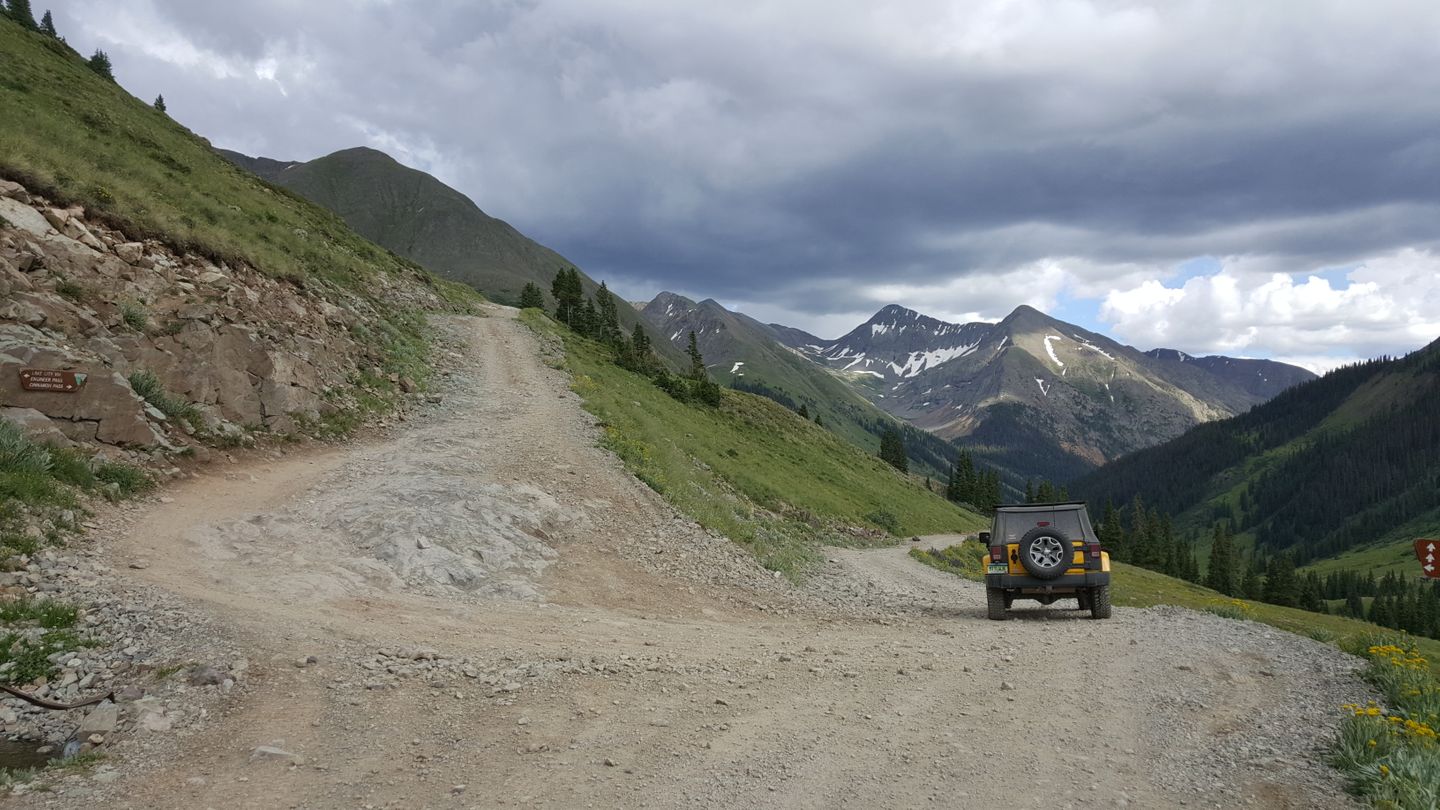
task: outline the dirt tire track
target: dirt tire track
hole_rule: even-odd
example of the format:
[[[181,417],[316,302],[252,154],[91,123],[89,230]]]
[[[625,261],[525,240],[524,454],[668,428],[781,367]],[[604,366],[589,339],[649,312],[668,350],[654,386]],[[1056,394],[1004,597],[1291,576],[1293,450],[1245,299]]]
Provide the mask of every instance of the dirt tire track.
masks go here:
[[[1313,761],[1338,720],[1335,705],[1364,696],[1352,659],[1322,645],[1255,625],[1173,610],[1117,610],[1115,619],[1096,623],[1074,610],[1020,610],[1013,622],[987,622],[980,587],[915,563],[904,548],[837,551],[807,592],[786,592],[731,544],[716,542],[676,515],[595,445],[596,429],[558,372],[543,365],[539,339],[514,320],[512,311],[497,307],[488,318],[451,321],[468,347],[443,405],[378,442],[271,462],[180,486],[117,546],[117,566],[142,555],[153,565],[127,574],[176,594],[253,652],[254,679],[179,752],[138,735],[113,747],[127,777],[76,799],[25,797],[31,805],[273,808],[536,806],[853,807],[896,806],[1050,807],[1075,805],[1349,807],[1334,775]],[[497,509],[535,543],[534,555],[494,574],[514,585],[497,591],[457,588],[375,555],[390,552],[344,527],[372,525],[348,508],[362,491],[387,515],[449,508],[426,498],[451,486],[478,509]],[[406,663],[392,673],[377,649],[424,646],[455,666]],[[304,765],[249,761],[252,748],[274,742],[304,758]],[[513,688],[459,673],[469,666],[480,672],[521,673]],[[462,550],[476,538],[458,531],[439,540]],[[568,513],[547,524],[544,498]],[[1241,725],[1211,723],[1224,707]],[[291,665],[308,654],[319,658],[312,668]]]

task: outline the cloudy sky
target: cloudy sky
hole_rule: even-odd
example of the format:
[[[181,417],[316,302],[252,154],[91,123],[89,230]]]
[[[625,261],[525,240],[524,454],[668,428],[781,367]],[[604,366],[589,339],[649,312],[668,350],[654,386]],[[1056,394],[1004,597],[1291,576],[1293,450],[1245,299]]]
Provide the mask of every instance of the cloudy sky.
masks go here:
[[[1320,369],[1354,358],[1409,351],[1440,336],[1440,4],[1430,0],[1109,1],[891,2],[643,2],[639,0],[233,0],[51,0],[59,30],[80,50],[106,49],[122,84],[145,100],[163,92],[174,117],[221,146],[280,159],[308,159],[354,145],[371,145],[438,177],[635,300],[667,288],[833,337],[893,301],[951,320],[997,319],[1022,302],[1138,346],[1286,359]]]

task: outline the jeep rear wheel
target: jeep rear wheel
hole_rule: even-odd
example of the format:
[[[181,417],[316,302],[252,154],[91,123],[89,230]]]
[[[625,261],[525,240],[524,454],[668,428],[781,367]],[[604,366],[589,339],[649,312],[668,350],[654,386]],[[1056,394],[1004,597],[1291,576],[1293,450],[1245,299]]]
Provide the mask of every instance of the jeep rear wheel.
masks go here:
[[[1034,577],[1044,580],[1054,579],[1062,575],[1073,563],[1074,549],[1070,539],[1063,533],[1052,527],[1036,527],[1025,534],[1021,539],[1018,551],[1022,566]]]
[[[1110,585],[1092,587],[1089,601],[1093,619],[1107,619],[1111,617],[1112,611]]]
[[[1004,620],[1008,618],[1006,610],[1008,601],[1004,589],[1000,588],[987,588],[987,615],[990,620]]]

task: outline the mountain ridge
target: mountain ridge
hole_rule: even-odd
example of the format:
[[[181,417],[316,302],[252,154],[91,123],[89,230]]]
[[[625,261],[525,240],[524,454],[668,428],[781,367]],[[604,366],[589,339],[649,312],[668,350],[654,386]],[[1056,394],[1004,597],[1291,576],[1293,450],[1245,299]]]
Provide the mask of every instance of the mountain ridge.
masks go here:
[[[1174,436],[1195,424],[1238,413],[1313,375],[1303,369],[1269,361],[1251,361],[1220,357],[1198,360],[1155,350],[1145,353],[1022,304],[998,322],[950,323],[892,303],[842,337],[827,342],[803,331],[772,323],[771,330],[794,351],[839,375],[884,411],[951,441],[1021,479],[1035,476],[1066,480],[1114,458]]]
[[[362,146],[340,150],[310,161],[286,161],[247,156],[231,150],[215,149],[230,162],[337,214],[355,231],[379,245],[422,266],[441,277],[469,285],[500,303],[516,304],[526,283],[539,285],[547,300],[556,271],[577,266],[554,250],[531,239],[505,221],[487,214],[466,195],[422,171],[406,166],[382,151]],[[631,307],[619,307],[619,320],[627,332],[644,320]],[[580,272],[582,289],[592,297],[600,282]],[[674,363],[680,357],[667,342],[656,349]]]
[[[785,346],[777,330],[742,313],[730,311],[712,298],[698,302],[669,291],[658,294],[640,313],[665,341],[678,349],[686,346],[690,331],[696,334],[697,345],[716,381],[736,389],[759,394],[797,411],[803,405],[811,418],[819,417],[826,427],[856,445],[872,452],[878,449],[880,432],[889,427],[905,431],[913,460],[937,475],[949,469],[955,450],[939,438],[928,436],[885,413],[840,379]]]

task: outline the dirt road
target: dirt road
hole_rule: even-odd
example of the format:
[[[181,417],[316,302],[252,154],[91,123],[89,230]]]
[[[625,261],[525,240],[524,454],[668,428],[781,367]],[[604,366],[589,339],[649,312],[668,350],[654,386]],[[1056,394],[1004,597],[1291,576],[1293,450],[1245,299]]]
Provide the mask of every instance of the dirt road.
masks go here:
[[[497,307],[489,317],[451,322],[463,346],[443,402],[374,443],[218,471],[176,488],[112,548],[115,568],[181,600],[246,653],[249,679],[198,732],[178,741],[141,732],[112,746],[120,777],[77,798],[33,795],[17,800],[39,806],[184,807],[764,807],[1349,806],[1332,774],[1313,763],[1335,728],[1337,704],[1364,696],[1349,659],[1320,644],[1255,625],[1170,609],[1116,611],[1115,619],[1096,623],[1074,610],[1027,610],[1005,624],[986,621],[978,586],[920,565],[900,549],[838,551],[806,591],[783,587],[730,544],[710,538],[673,512],[595,445],[595,426],[514,312]]]

